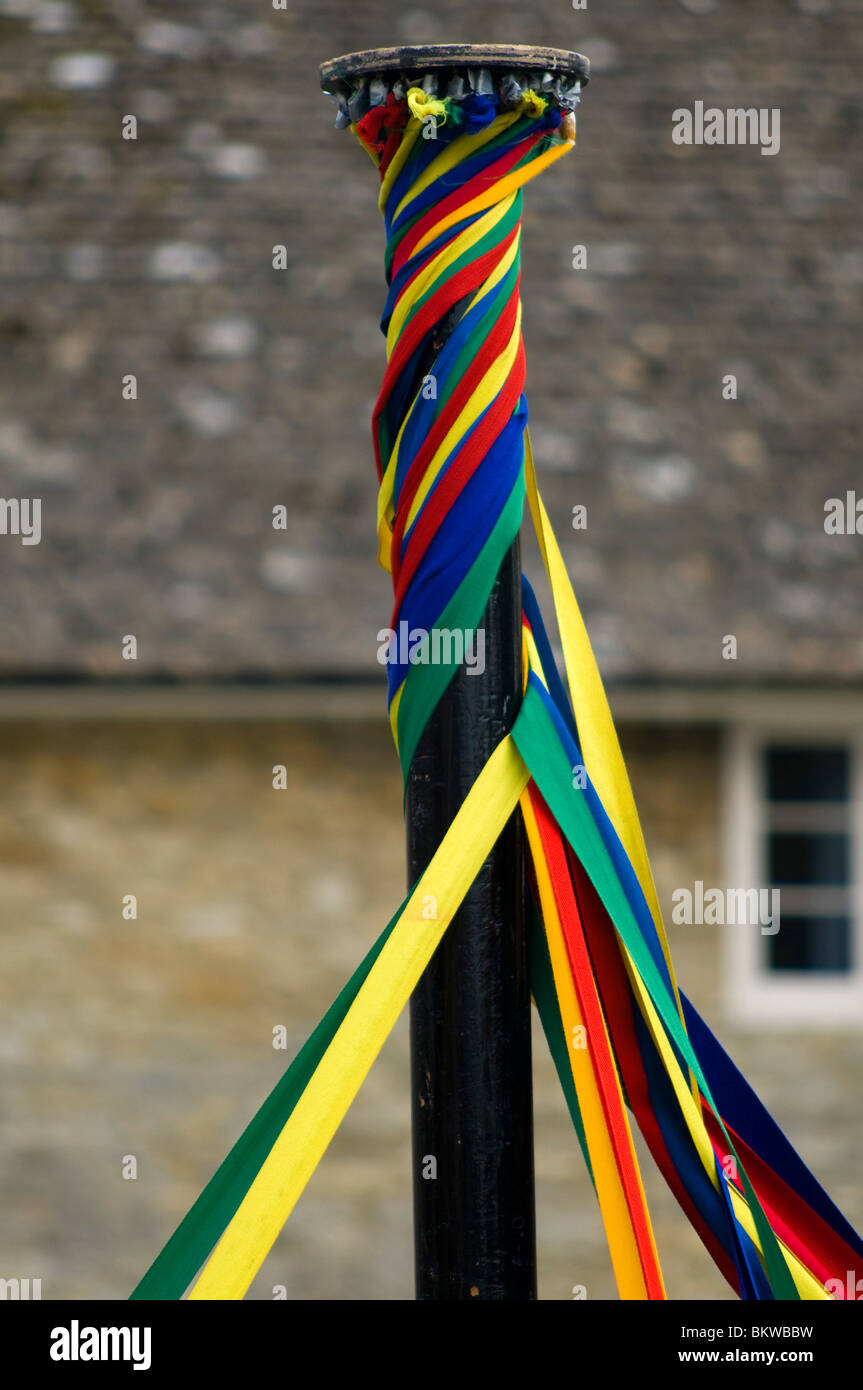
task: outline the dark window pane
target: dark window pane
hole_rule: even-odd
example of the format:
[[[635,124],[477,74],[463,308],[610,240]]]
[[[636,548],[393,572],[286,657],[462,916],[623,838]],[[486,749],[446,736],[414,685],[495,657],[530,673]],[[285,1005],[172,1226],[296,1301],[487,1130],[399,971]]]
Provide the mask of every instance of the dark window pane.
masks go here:
[[[847,835],[835,834],[775,833],[768,837],[768,879],[772,885],[846,885],[849,881],[849,844]]]
[[[767,965],[772,970],[828,971],[847,972],[852,968],[850,919],[846,917],[812,917],[786,916],[782,914],[778,934],[767,938]]]
[[[787,801],[845,801],[849,795],[849,753],[847,748],[830,746],[801,748],[789,745],[772,745],[766,751],[767,796],[770,800]]]

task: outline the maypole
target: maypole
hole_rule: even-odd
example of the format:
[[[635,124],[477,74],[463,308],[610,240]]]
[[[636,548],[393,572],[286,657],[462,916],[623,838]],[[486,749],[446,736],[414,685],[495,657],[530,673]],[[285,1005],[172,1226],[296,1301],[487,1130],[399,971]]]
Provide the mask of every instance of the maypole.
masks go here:
[[[529,1299],[535,1297],[529,997],[536,1005],[602,1216],[620,1299],[662,1301],[666,1292],[629,1120],[634,1118],[658,1168],[719,1270],[743,1300],[841,1300],[863,1271],[863,1241],[817,1182],[677,983],[640,822],[600,673],[536,479],[526,421],[519,259],[523,185],[574,147],[576,106],[588,65],[578,54],[520,47],[440,46],[359,53],[324,64],[321,81],[378,170],[386,240],[386,368],[371,423],[378,476],[378,557],[393,581],[393,616],[377,638],[388,676],[390,721],[404,776],[409,893],[136,1287],[133,1299],[242,1299],[255,1278],[402,1011],[411,1000],[416,1287],[419,1299]],[[526,498],[550,588],[564,662],[559,669],[538,603],[519,567],[518,537]]]
[[[579,54],[529,47],[446,45],[369,51],[337,58],[321,67],[322,87],[339,98],[340,118],[379,159],[389,236],[390,330],[405,302],[408,308],[388,343],[390,365],[397,357],[427,288],[437,284],[438,303],[403,357],[397,382],[385,386],[375,419],[384,419],[387,446],[428,401],[410,439],[415,488],[392,486],[392,518],[383,555],[395,577],[411,547],[397,551],[391,539],[412,499],[442,462],[434,401],[444,390],[468,400],[465,385],[494,372],[509,344],[476,336],[473,351],[455,358],[446,346],[514,245],[518,265],[518,219],[497,213],[507,199],[520,206],[521,194],[502,186],[488,209],[469,207],[490,185],[486,171],[502,159],[515,167],[539,142],[560,143],[560,126],[569,135],[578,93],[589,67]],[[536,1297],[530,1013],[524,898],[523,829],[519,812],[512,816],[473,884],[410,1001],[416,1294],[419,1299],[528,1299]],[[455,667],[411,750],[403,750],[409,888],[419,879],[488,758],[515,721],[523,684],[520,544],[517,533],[507,548],[474,632],[482,661]],[[504,412],[473,453],[456,454],[450,469],[482,467],[510,424]],[[490,534],[495,517],[472,517],[470,488],[464,487],[444,521],[460,510],[466,530]],[[385,181],[404,146],[403,126],[412,111],[422,121],[399,178]],[[412,234],[416,206],[424,232],[398,282],[392,262]],[[398,601],[392,631],[409,639],[418,605]],[[521,354],[501,377],[516,407],[524,374]],[[433,569],[442,536],[431,535],[416,567]],[[398,648],[393,664],[408,683],[422,688],[425,671],[405,671]],[[521,429],[511,431],[513,452],[521,448]],[[399,465],[379,455],[383,475]],[[453,411],[454,431],[468,428],[465,422]],[[518,284],[508,300],[516,313]],[[492,235],[474,235],[485,222]],[[455,193],[462,206],[450,216]]]

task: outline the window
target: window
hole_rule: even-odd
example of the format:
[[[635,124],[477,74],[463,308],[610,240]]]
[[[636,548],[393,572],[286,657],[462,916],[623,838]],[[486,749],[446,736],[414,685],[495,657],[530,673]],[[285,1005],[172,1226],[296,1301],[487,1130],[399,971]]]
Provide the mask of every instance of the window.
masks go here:
[[[859,733],[813,735],[793,729],[763,729],[754,724],[729,731],[725,769],[726,877],[729,887],[778,890],[778,929],[772,933],[752,924],[724,928],[723,951],[724,999],[729,1012],[739,1023],[772,1025],[795,1022],[841,1026],[863,1026],[863,911],[861,907],[861,863],[863,859],[863,747]]]
[[[766,881],[780,890],[781,922],[780,932],[768,938],[766,968],[770,971],[836,971],[847,973],[852,969],[850,750],[842,745],[819,748],[778,741],[763,746],[763,782],[766,801],[762,852]]]

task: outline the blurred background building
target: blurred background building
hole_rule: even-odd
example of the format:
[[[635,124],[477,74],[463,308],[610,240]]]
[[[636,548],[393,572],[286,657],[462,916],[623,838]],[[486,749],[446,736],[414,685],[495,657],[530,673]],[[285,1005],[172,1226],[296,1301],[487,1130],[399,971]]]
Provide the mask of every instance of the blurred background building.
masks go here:
[[[0,975],[0,1277],[42,1278],[43,1297],[125,1298],[284,1067],[272,1030],[284,1024],[292,1051],[303,1041],[404,893],[400,777],[390,739],[375,633],[389,620],[389,579],[375,565],[375,482],[368,421],[382,372],[383,239],[370,164],[318,90],[317,65],[336,54],[387,43],[532,42],[582,50],[593,60],[574,153],[526,190],[523,289],[531,428],[542,487],[610,690],[648,840],[680,980],[840,1207],[859,1228],[863,988],[863,535],[827,533],[824,506],[863,486],[860,458],[862,0],[639,0],[381,4],[240,0],[160,6],[135,0],[0,0],[2,63],[0,491],[42,501],[40,544],[0,535],[0,887],[3,971]],[[255,1299],[412,1297],[407,1021],[404,1017],[253,1288]],[[540,1297],[615,1297],[601,1225],[541,1035],[535,1040]],[[730,1297],[647,1158],[644,1171],[671,1298]],[[695,103],[781,111],[781,150],[674,145],[671,113]],[[675,891],[780,886],[780,932],[673,923]],[[276,764],[288,768],[288,790],[272,789]],[[576,506],[587,507],[587,529],[571,529]]]

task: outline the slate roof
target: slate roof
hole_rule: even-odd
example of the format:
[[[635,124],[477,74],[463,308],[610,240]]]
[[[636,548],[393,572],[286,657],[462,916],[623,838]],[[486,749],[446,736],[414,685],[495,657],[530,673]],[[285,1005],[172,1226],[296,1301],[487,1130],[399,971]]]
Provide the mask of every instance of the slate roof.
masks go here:
[[[0,678],[378,678],[376,630],[388,622],[391,582],[374,563],[375,482],[368,421],[382,370],[383,241],[372,165],[318,91],[319,62],[372,44],[523,41],[579,49],[594,62],[574,152],[526,189],[523,289],[532,434],[542,486],[606,675],[613,681],[858,681],[863,675],[863,536],[824,534],[824,501],[863,485],[860,463],[861,185],[860,0],[767,0],[746,8],[702,0],[625,0],[581,12],[553,3],[404,6],[385,0],[373,9],[321,0],[281,12],[251,0],[192,7],[2,1],[4,132],[0,237],[4,291],[0,328],[0,493],[43,499],[40,545],[0,535]],[[674,146],[671,112],[694,103],[781,109],[781,149]],[[139,661],[121,661],[121,637],[138,636]],[[574,505],[588,506],[588,530],[570,529]],[[138,140],[121,139],[121,117],[136,114]],[[139,399],[122,400],[121,378],[135,373]],[[288,269],[272,270],[272,246],[287,245]],[[722,400],[722,378],[737,375],[739,399]],[[738,637],[738,661],[722,660],[722,638]],[[573,245],[587,246],[588,269],[572,270]],[[286,531],[270,526],[275,504],[289,508]]]

